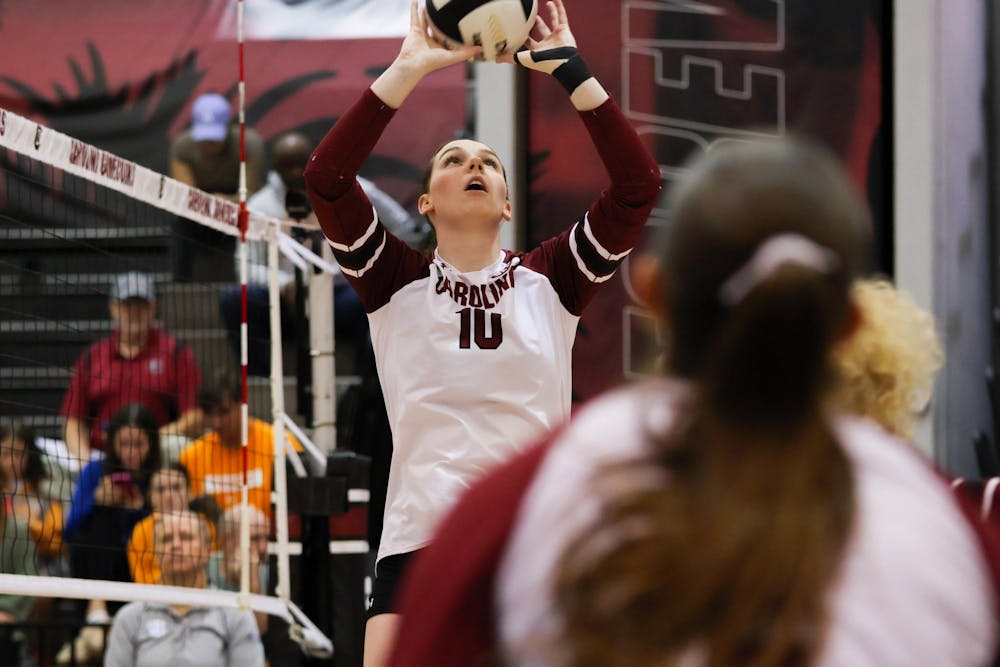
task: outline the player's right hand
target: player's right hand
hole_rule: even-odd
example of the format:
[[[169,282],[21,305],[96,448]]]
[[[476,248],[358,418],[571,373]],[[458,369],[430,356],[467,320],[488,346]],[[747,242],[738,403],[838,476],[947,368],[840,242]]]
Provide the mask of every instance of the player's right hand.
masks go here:
[[[416,0],[412,0],[410,10],[410,26],[395,63],[412,68],[422,76],[438,69],[470,60],[482,53],[482,46],[464,46],[456,47],[437,41],[432,34],[426,9],[418,9]]]

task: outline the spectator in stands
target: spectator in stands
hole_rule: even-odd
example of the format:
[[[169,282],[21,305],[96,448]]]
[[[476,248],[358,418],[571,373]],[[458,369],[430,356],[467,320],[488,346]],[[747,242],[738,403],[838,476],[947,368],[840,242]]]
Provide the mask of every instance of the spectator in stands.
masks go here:
[[[70,385],[64,397],[60,413],[65,417],[65,441],[71,455],[84,462],[90,458],[92,449],[106,450],[105,434],[110,416],[127,403],[139,403],[148,407],[161,434],[194,437],[201,433],[201,414],[194,399],[202,377],[191,351],[155,325],[156,299],[153,281],[148,274],[136,272],[118,274],[111,284],[109,309],[114,329],[110,337],[91,346],[75,363]]]
[[[250,612],[227,608],[132,602],[121,609],[116,616],[110,632],[104,666],[109,667],[160,667],[169,665],[175,667],[264,667],[264,655],[258,629]],[[182,512],[164,515],[156,537],[163,583],[167,585],[201,588],[208,588],[206,569],[211,550],[209,530],[204,518],[193,512]]]
[[[148,500],[151,513],[134,527],[127,546],[127,554],[132,580],[137,583],[158,584],[161,578],[154,537],[163,515],[186,511],[193,511],[205,517],[214,543],[215,527],[219,517],[218,507],[213,497],[205,496],[191,498],[189,474],[184,466],[176,462],[169,462],[150,476]]]
[[[171,143],[169,152],[170,176],[179,181],[215,195],[236,201],[238,195],[240,154],[239,127],[231,122],[232,115],[230,103],[220,94],[206,93],[197,98],[192,107],[192,122],[190,128],[176,136]],[[218,253],[219,246],[231,247],[234,239],[201,224],[178,218],[172,239],[172,262],[176,280],[185,281],[202,278],[217,279],[218,275],[197,275],[195,269],[197,259],[208,256],[209,266],[219,265],[222,258]],[[255,130],[246,128],[245,139],[247,168],[246,172],[248,196],[263,186],[265,168],[265,149],[263,140]]]
[[[266,185],[247,201],[251,211],[279,219],[302,219],[315,222],[306,192],[303,171],[314,147],[305,135],[294,131],[278,136],[273,145],[273,170],[269,172]],[[248,241],[248,288],[247,292],[248,350],[248,374],[266,377],[270,372],[270,346],[268,302],[268,272],[266,242]],[[336,276],[334,289],[335,333],[338,339],[349,342],[360,351],[367,346],[367,318],[356,293],[342,276]],[[392,233],[413,246],[418,246],[426,235],[426,225],[423,221],[417,222],[394,199],[368,180],[359,177],[360,183],[380,219]],[[240,341],[241,291],[238,285],[223,292],[220,301],[220,311],[235,358],[240,359]],[[281,288],[281,323],[283,340],[294,334],[292,323],[294,300],[294,266],[282,254],[279,266],[279,281]],[[304,235],[298,236],[310,244],[313,239]],[[238,248],[236,258],[238,268]]]
[[[40,573],[53,574],[60,570],[58,560],[62,552],[62,536],[63,514],[59,496],[51,488],[41,450],[37,446],[34,433],[29,427],[4,423],[0,427],[0,489],[3,493],[5,504],[4,541],[15,539],[25,548],[25,539],[29,538],[34,546],[29,551],[37,556],[37,568]]]
[[[46,470],[33,433],[28,427],[3,422],[0,426],[0,490],[3,496],[0,506],[0,574],[57,574],[60,570],[62,515],[60,502],[52,500],[46,489]],[[25,622],[36,604],[33,596],[4,594],[0,598],[0,663],[7,665],[20,665],[23,635],[19,632],[8,632],[2,627],[8,624]]]
[[[852,289],[852,296],[860,311],[860,324],[854,336],[836,348],[834,359],[840,378],[835,399],[841,409],[868,417],[890,432],[905,439],[910,439],[917,417],[930,401],[935,377],[943,363],[943,353],[932,315],[917,305],[909,295],[896,289],[889,281],[877,279],[857,280]]]
[[[114,581],[131,581],[125,547],[135,525],[149,513],[146,498],[150,475],[160,467],[159,434],[153,412],[141,404],[132,403],[121,408],[112,416],[108,431],[109,446],[103,457],[95,458],[81,471],[64,529],[64,538],[70,545],[71,572],[74,577]],[[88,602],[86,618],[89,625],[110,622],[107,605],[101,599]]]
[[[218,550],[212,555],[208,569],[210,586],[219,590],[240,591],[241,564],[240,549],[240,533],[242,506],[236,505],[223,512],[218,528]],[[271,570],[268,552],[270,530],[268,517],[253,505],[247,505],[250,540],[249,559],[249,589],[251,593],[268,594],[274,583],[270,580]],[[255,617],[260,631],[267,660],[270,665],[292,667],[302,663],[302,651],[289,637],[287,623],[282,619],[257,612]]]
[[[192,107],[192,122],[190,128],[175,137],[170,146],[170,176],[179,181],[213,194],[236,200],[239,181],[240,149],[238,124],[230,123],[232,117],[231,106],[227,99],[216,93],[204,93],[196,99]],[[251,195],[263,186],[265,167],[265,149],[263,140],[255,130],[247,127],[245,136],[247,171],[247,189]]]
[[[228,370],[222,370],[198,393],[198,403],[203,411],[209,432],[185,448],[180,454],[179,461],[190,473],[191,489],[194,496],[205,494],[214,497],[222,511],[240,502],[243,465],[241,419],[241,384],[239,375]],[[274,460],[274,437],[272,425],[250,416],[247,435],[247,477],[249,489],[249,502],[261,510],[266,516],[270,516],[272,480]],[[286,443],[298,450],[302,447],[290,434],[286,434]]]
[[[242,509],[241,505],[234,505],[223,512],[218,525],[218,550],[213,554],[208,566],[209,582],[213,587],[221,590],[238,591],[240,587],[241,560],[240,555],[240,532]],[[269,569],[267,549],[270,535],[269,520],[267,515],[253,505],[248,505],[250,541],[250,593],[266,593],[269,585]]]

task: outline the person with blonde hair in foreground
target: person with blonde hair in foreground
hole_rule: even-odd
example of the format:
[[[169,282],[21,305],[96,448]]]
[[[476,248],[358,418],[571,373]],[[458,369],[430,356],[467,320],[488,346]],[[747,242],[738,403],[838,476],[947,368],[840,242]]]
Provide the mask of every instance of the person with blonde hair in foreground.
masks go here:
[[[834,400],[840,409],[870,418],[890,432],[904,439],[910,439],[918,415],[926,408],[930,400],[936,374],[942,367],[944,357],[933,316],[917,305],[911,297],[884,279],[857,279],[852,288],[852,297],[860,312],[860,323],[853,336],[836,348],[834,359],[840,380]]]

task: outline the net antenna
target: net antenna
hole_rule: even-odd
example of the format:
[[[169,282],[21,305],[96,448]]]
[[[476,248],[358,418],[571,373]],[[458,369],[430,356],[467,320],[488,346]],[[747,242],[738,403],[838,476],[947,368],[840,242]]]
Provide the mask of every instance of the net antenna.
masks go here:
[[[241,559],[240,570],[240,597],[246,600],[250,589],[250,546],[248,500],[249,496],[248,469],[248,437],[249,415],[247,379],[248,375],[247,269],[247,241],[246,236],[248,224],[245,134],[245,86],[244,29],[244,0],[237,0],[238,95],[239,153],[238,207],[240,303],[241,421],[241,489],[240,544]],[[279,433],[275,433],[275,452],[278,452],[278,441],[283,439]]]
[[[238,98],[239,150],[240,155],[238,195],[239,218],[239,266],[241,299],[240,351],[241,365],[241,436],[242,460],[240,542],[241,548],[240,598],[249,602],[251,569],[250,562],[250,536],[248,458],[249,407],[248,402],[248,363],[247,280],[248,270],[247,233],[249,218],[247,203],[246,122],[245,13],[245,0],[237,0]],[[292,609],[296,609],[290,599],[289,541],[287,511],[286,451],[290,451],[286,443],[279,279],[279,240],[274,232],[277,228],[271,226],[265,235],[268,251],[268,293],[270,340],[272,417],[274,440],[275,523],[277,548],[277,575],[276,596]],[[289,636],[298,643],[304,652],[315,657],[327,657],[333,654],[333,645],[314,625],[289,621]],[[301,619],[309,621],[300,611]]]
[[[245,206],[245,167],[241,168],[240,183],[242,206],[198,189],[0,108],[0,147],[31,161],[79,178],[90,185],[124,194],[130,199],[190,220],[225,234],[245,240],[267,241],[269,246],[272,342],[278,352],[272,354],[272,368],[278,381],[272,380],[277,463],[275,480],[278,571],[277,597],[249,594],[248,555],[243,556],[240,593],[152,585],[30,575],[0,574],[0,594],[89,599],[97,595],[109,600],[158,602],[169,604],[197,604],[248,609],[281,617],[289,623],[291,636],[309,656],[322,657],[332,655],[334,645],[289,598],[288,539],[284,457],[293,453],[285,444],[285,426],[290,423],[283,406],[280,324],[277,317],[277,252],[281,252],[300,268],[311,265],[325,272],[337,273],[339,269],[300,244],[284,230],[293,226],[314,230],[317,226],[283,220],[248,212]],[[247,440],[246,366],[247,358],[246,303],[246,248],[240,257],[242,293],[241,358],[243,369],[243,437],[244,454]],[[242,510],[241,541],[243,554],[249,553],[248,511]],[[247,507],[247,461],[244,456],[241,501]],[[303,438],[307,453],[318,461],[324,459],[321,451]]]

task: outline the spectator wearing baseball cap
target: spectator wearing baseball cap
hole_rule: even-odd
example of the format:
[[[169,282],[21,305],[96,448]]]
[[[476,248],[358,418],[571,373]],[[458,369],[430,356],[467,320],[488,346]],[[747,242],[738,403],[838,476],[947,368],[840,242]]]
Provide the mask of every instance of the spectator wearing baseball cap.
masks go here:
[[[147,274],[133,271],[116,275],[109,288],[109,312],[114,326],[111,335],[88,348],[74,364],[70,385],[62,401],[61,414],[65,420],[65,441],[70,453],[82,460],[88,459],[92,449],[105,450],[105,426],[117,409],[126,404],[139,403],[149,408],[155,416],[161,435],[200,436],[202,418],[195,396],[201,381],[201,374],[191,350],[155,325],[156,301],[154,280]]]
[[[191,137],[197,142],[219,142],[224,141],[229,131],[229,124],[231,113],[229,102],[219,94],[211,93],[199,96],[192,107],[192,116]]]
[[[154,282],[148,274],[136,271],[131,271],[115,276],[110,289],[109,296],[112,301],[124,301],[128,299],[138,299],[152,303],[156,301]]]
[[[240,159],[239,128],[232,120],[233,115],[230,101],[216,93],[206,93],[199,96],[191,106],[191,127],[175,137],[170,146],[170,177],[205,191],[235,201],[237,197]],[[173,234],[174,244],[172,255],[175,280],[229,280],[230,265],[222,259],[232,253],[232,238],[199,224],[179,219]],[[248,127],[245,136],[248,196],[263,187],[265,176],[265,146],[260,134]],[[211,271],[222,269],[226,275],[207,274],[196,275],[198,267]],[[205,252],[209,253],[208,261],[200,261]]]
[[[237,125],[230,122],[232,118],[231,104],[222,96],[216,93],[207,93],[198,97],[192,105],[192,119],[190,128],[177,136],[170,146],[170,174],[173,178],[211,193],[235,199],[238,187],[239,163],[239,130]],[[264,184],[264,142],[256,131],[248,127],[245,139],[247,154],[247,185],[249,195],[258,190]]]

